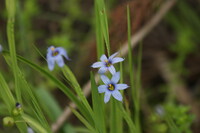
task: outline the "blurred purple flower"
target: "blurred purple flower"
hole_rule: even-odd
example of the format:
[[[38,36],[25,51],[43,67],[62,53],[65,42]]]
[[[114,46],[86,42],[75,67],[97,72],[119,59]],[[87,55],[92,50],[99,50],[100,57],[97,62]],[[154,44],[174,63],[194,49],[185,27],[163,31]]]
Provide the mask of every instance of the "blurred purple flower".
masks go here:
[[[0,45],[0,54],[3,50],[3,48],[1,44]]]
[[[123,99],[121,93],[120,94],[119,90],[123,90],[129,87],[127,84],[117,84],[120,78],[120,72],[116,72],[112,77],[110,81],[110,78],[109,80],[107,76],[103,75],[101,75],[101,79],[104,83],[106,85],[100,85],[98,88],[98,92],[100,93],[104,93],[105,91],[104,102],[107,103],[110,99],[111,94],[113,97],[119,101],[123,101],[121,100]]]
[[[100,62],[95,62],[91,67],[95,68],[99,68],[100,67],[99,71],[97,71],[101,74],[104,74],[108,69],[112,74],[112,75],[116,73],[116,71],[113,65],[113,64],[123,61],[124,59],[120,57],[114,57],[119,53],[115,52],[117,53],[112,54],[108,59],[105,54],[100,57],[101,62],[100,60]]]
[[[64,61],[62,56],[63,56],[68,60],[70,60],[65,49],[61,47],[59,47],[55,48],[54,46],[50,46],[47,50],[47,61],[49,70],[51,71],[55,68],[54,67],[56,61],[59,67],[63,67],[64,65]]]
[[[27,129],[27,133],[34,133],[33,129],[29,127]]]

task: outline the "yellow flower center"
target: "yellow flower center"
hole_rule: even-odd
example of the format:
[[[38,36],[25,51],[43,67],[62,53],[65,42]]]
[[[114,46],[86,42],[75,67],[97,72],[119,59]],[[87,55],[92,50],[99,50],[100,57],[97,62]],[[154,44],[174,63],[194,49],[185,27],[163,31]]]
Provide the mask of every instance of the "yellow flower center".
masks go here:
[[[112,65],[108,60],[104,60],[106,64],[106,67],[110,67]]]
[[[52,52],[52,56],[56,56],[60,53],[57,51],[56,52],[54,47],[51,47]]]
[[[53,56],[57,56],[58,55],[58,51],[56,51],[52,53]]]
[[[108,86],[108,90],[113,91],[115,88],[113,84],[109,84]]]

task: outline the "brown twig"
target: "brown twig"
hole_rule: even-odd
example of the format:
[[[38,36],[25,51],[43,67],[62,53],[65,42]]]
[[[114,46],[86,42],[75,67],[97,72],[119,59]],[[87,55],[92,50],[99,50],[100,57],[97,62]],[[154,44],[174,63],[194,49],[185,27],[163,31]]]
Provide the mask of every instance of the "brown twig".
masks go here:
[[[136,46],[140,40],[142,40],[157,24],[161,21],[164,16],[174,4],[175,4],[176,0],[168,0],[162,4],[159,11],[153,16],[151,20],[136,33],[131,37],[131,46],[132,48]],[[66,107],[64,111],[57,120],[56,122],[52,124],[52,131],[55,132],[59,130],[59,129],[71,114],[72,113],[69,107]],[[83,90],[84,93],[86,97],[87,96],[90,94],[90,90],[91,86],[90,85],[90,81],[89,81],[84,85]],[[121,55],[124,56],[128,53],[128,42],[124,43],[123,47],[121,47],[119,51],[120,51]],[[70,106],[74,108],[76,108],[76,105],[74,103],[70,103]],[[99,81],[97,73],[95,76],[96,81]]]

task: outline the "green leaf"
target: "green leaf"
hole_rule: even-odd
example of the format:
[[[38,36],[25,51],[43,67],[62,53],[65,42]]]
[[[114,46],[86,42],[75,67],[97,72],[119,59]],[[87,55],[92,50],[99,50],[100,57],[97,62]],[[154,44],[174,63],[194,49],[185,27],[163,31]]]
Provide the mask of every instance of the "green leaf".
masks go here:
[[[0,74],[0,86],[1,90],[0,95],[3,100],[5,103],[10,114],[11,116],[12,114],[12,112],[15,107],[15,103],[16,103],[14,98],[6,82],[1,73]],[[16,123],[17,126],[21,133],[26,133],[27,129],[26,123],[22,122],[20,123]],[[24,120],[20,117],[22,116],[16,116],[18,117],[14,117],[15,121],[22,121]]]
[[[111,104],[111,117],[110,124],[111,122],[110,126],[111,130],[110,133],[121,133],[123,132],[122,129],[123,131],[122,127],[123,129],[122,114],[120,108],[118,108],[119,105],[118,104],[122,105],[122,102],[120,102],[114,99],[114,98],[110,99],[113,101],[110,101],[114,103]]]
[[[61,107],[60,107],[58,102],[56,100],[51,94],[49,91],[45,90],[45,88],[40,88],[35,90],[37,98],[38,98],[38,101],[44,101],[39,103],[47,116],[50,120],[51,122],[55,122],[60,115],[61,115],[62,111]],[[69,123],[65,123],[62,127],[61,130],[65,132],[67,132],[74,133],[74,129]]]
[[[6,0],[6,7],[8,12],[7,29],[7,33],[8,41],[10,52],[12,67],[13,72],[14,76],[15,84],[15,92],[17,97],[17,101],[22,102],[21,95],[21,91],[19,85],[18,73],[17,68],[17,62],[16,55],[15,42],[14,31],[15,15],[15,9],[16,5],[15,4],[15,0]]]
[[[120,110],[122,115],[129,127],[130,131],[130,133],[137,133],[137,130],[135,125],[132,120],[130,115],[128,113],[124,108],[122,104],[118,104],[118,106]]]
[[[63,73],[65,77],[69,82],[71,85],[75,90],[81,101],[85,106],[86,107],[88,112],[89,112],[93,119],[94,113],[95,112],[93,112],[91,107],[88,102],[79,84],[74,75],[71,71],[68,66],[65,65],[62,69]],[[90,122],[93,123],[93,121]]]
[[[23,99],[29,106],[32,109],[33,113],[42,126],[49,130],[50,132],[50,128],[48,124],[40,107],[39,106],[38,102],[35,97],[31,89],[31,88],[27,82],[24,75],[23,74],[18,67],[17,70],[19,74],[17,75],[20,80],[19,81],[20,85],[20,89],[22,90],[21,94],[22,92]],[[9,56],[5,56],[4,54],[4,57],[9,66],[11,67],[10,59]],[[23,105],[22,101],[21,103],[20,101],[19,103]]]
[[[18,128],[20,132],[21,133],[27,133],[27,125],[25,121],[23,119],[21,115],[20,115],[16,117],[14,117],[14,118],[16,125]]]
[[[109,38],[108,23],[106,9],[104,2],[104,0],[95,0],[97,7],[96,5],[96,10],[99,15],[98,14],[100,22],[99,24],[101,27],[100,29],[104,37],[104,38],[106,45],[108,56],[110,56],[110,43]]]
[[[22,117],[33,129],[39,133],[49,133],[49,131],[48,131],[43,127],[35,120],[29,116],[25,114],[23,114]]]
[[[5,103],[10,114],[11,114],[12,111],[15,106],[15,100],[6,82],[2,74],[1,73],[0,71],[0,96],[3,100]]]
[[[98,92],[98,91],[95,81],[94,76],[92,72],[90,72],[91,84],[92,97],[92,101],[94,113],[95,126],[99,132],[100,133],[106,133],[105,118],[104,103],[102,103],[102,100]]]
[[[97,1],[95,0],[95,22],[96,26],[95,24],[96,32],[96,37],[97,51],[98,56],[96,57],[99,59],[101,55],[105,53],[104,50],[105,52],[104,40],[103,39],[103,35],[101,29],[100,15],[99,12],[97,4]]]
[[[45,113],[52,122],[56,121],[56,120],[60,115],[62,112],[62,111],[58,103],[57,102],[49,92],[43,88],[40,88],[35,90],[36,94],[37,97],[39,101],[44,101],[40,103],[40,104],[42,108],[45,112]]]
[[[17,56],[17,59],[22,62],[28,65],[42,74],[46,77],[53,81],[55,84],[60,90],[64,92],[64,94],[68,96],[68,98],[76,104],[78,108],[85,117],[91,121],[92,121],[92,117],[91,115],[86,108],[80,101],[72,92],[69,88],[66,87],[63,83],[50,73],[45,70],[41,67],[35,64],[24,58],[20,56]],[[4,51],[3,55],[9,55],[9,53],[5,51]]]
[[[139,115],[140,117],[139,112],[139,86],[140,88],[139,84],[138,84],[140,80],[140,72],[141,68],[138,68],[137,78],[138,82],[136,80],[135,82],[137,82],[137,84],[134,84],[134,72],[132,71],[134,70],[133,65],[132,53],[131,42],[131,27],[130,10],[128,5],[127,7],[127,20],[128,36],[128,47],[129,47],[128,51],[129,67],[130,77],[130,81],[131,87],[130,87],[134,105],[134,109],[135,115],[134,114],[135,121],[137,132],[138,133],[142,132],[141,131],[140,126]],[[138,59],[138,67],[141,67],[141,63]],[[140,58],[142,56],[140,56],[139,55],[139,60],[140,59],[142,58]],[[142,52],[141,50],[140,52]]]
[[[72,111],[81,122],[92,132],[90,133],[97,133],[97,131],[93,128],[91,124],[89,123],[88,122],[79,112],[72,108],[71,109]]]

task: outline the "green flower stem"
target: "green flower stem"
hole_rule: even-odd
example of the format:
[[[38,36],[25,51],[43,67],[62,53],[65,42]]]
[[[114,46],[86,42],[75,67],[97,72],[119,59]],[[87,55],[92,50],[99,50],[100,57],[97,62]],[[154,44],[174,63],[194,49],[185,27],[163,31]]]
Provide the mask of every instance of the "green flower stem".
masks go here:
[[[17,60],[16,56],[15,41],[14,31],[15,15],[15,0],[6,0],[6,6],[8,14],[7,27],[7,32],[8,42],[10,50],[12,66],[13,71],[14,75],[15,83],[15,92],[17,97],[17,101],[22,102],[21,96],[21,92],[19,86],[18,74],[17,67]]]
[[[23,114],[22,117],[25,121],[26,122],[36,131],[39,133],[49,133],[46,129],[41,126],[38,122],[29,116],[25,114]]]

